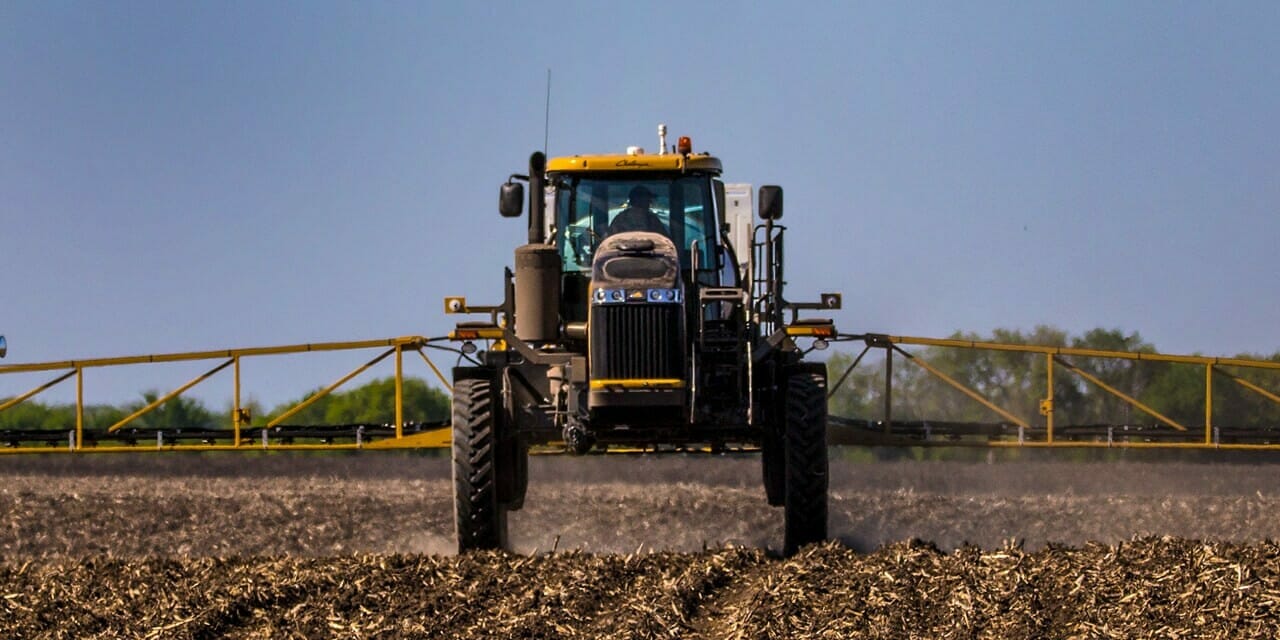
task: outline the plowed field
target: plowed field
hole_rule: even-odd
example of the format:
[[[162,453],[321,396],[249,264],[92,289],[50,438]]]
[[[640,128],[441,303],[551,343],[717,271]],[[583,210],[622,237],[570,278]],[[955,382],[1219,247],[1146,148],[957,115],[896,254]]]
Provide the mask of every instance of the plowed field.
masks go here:
[[[0,458],[0,637],[264,637],[1097,638],[1270,638],[1280,636],[1280,547],[1266,540],[1280,537],[1280,475],[1269,465],[1094,463],[833,463],[831,532],[836,541],[783,560],[771,553],[781,542],[781,512],[765,506],[756,458],[541,458],[534,460],[527,507],[510,518],[517,554],[452,555],[448,461],[438,458],[367,455],[322,457],[182,456]]]

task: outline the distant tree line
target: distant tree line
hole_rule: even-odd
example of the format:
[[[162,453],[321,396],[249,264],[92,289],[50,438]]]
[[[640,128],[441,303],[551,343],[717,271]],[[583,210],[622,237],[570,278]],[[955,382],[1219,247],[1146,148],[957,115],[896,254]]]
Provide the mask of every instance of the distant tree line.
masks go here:
[[[394,422],[394,378],[387,377],[344,391],[336,391],[318,400],[286,421],[294,425],[389,424]],[[128,427],[151,428],[214,428],[231,427],[231,403],[222,411],[212,411],[200,400],[178,396],[129,423]],[[0,413],[0,430],[17,429],[71,430],[75,427],[75,406],[71,404],[49,404],[27,401]],[[450,409],[450,398],[445,392],[428,386],[424,380],[404,377],[402,390],[404,419],[411,422],[429,422],[447,419]],[[156,391],[142,393],[140,400],[120,405],[91,405],[85,407],[85,424],[91,428],[106,428],[160,397]],[[257,402],[246,403],[254,426],[262,426],[316,393],[318,389],[265,412]]]
[[[1030,424],[1044,426],[1045,420],[1040,411],[1040,400],[1046,397],[1046,357],[1036,354],[941,347],[906,347],[906,350]],[[1205,369],[1203,365],[1065,356],[1066,361],[1185,426],[1204,426]],[[1002,418],[897,353],[893,363],[892,405],[894,419],[976,422],[1000,422]],[[1087,424],[1155,424],[1157,420],[1055,363],[1054,372],[1054,425]],[[1157,351],[1136,332],[1096,328],[1076,337],[1054,327],[1040,326],[1029,332],[998,328],[989,335],[956,332],[951,339],[1148,353]],[[885,388],[883,350],[873,349],[830,399],[830,414],[863,419],[881,419]],[[1280,425],[1280,405],[1243,387],[1217,372],[1213,377],[1213,424],[1220,426],[1247,426]],[[1221,367],[1222,371],[1244,378],[1273,393],[1280,393],[1280,376],[1277,372],[1235,367]],[[831,385],[848,369],[856,354],[836,353],[827,361]],[[1280,351],[1269,356],[1240,353],[1239,358],[1280,362]]]

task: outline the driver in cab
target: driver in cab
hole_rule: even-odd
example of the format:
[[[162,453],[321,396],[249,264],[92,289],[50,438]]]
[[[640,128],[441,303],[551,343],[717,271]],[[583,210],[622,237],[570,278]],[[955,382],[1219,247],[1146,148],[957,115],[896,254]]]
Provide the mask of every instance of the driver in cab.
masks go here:
[[[628,207],[618,214],[609,225],[607,235],[628,231],[646,231],[669,235],[666,226],[661,220],[650,208],[653,197],[652,192],[643,185],[638,185],[630,190],[628,197]]]

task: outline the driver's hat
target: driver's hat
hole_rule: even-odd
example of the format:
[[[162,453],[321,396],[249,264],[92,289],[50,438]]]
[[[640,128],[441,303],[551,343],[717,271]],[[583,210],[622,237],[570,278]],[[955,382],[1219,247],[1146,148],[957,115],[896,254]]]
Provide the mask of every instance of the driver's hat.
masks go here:
[[[639,200],[650,202],[653,200],[653,193],[648,188],[643,185],[637,185],[630,190],[628,197],[629,203],[634,203]]]

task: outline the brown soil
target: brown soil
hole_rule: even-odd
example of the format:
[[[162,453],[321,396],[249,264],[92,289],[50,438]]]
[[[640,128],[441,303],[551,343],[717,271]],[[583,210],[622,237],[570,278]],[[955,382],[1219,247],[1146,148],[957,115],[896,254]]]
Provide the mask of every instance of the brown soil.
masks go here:
[[[453,555],[448,460],[435,457],[363,454],[346,456],[171,456],[0,458],[0,637],[773,637],[808,638],[1275,637],[1280,625],[1280,547],[1266,540],[1280,537],[1280,475],[1265,465],[1097,463],[833,463],[831,531],[837,541],[783,561],[770,552],[781,543],[781,512],[765,505],[755,458],[536,458],[526,509],[511,516],[516,554]]]

